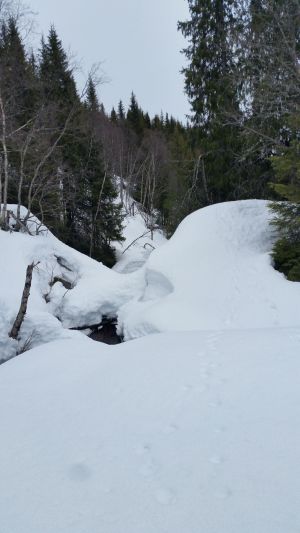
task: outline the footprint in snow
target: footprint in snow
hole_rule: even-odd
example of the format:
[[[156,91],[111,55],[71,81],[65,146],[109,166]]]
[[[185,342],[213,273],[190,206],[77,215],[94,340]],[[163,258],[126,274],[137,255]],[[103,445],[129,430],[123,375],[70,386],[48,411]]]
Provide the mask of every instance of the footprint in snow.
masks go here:
[[[136,455],[142,456],[147,454],[150,453],[151,447],[148,443],[144,443],[146,444],[139,444],[135,447],[135,451]]]
[[[159,468],[157,464],[151,460],[143,465],[142,466],[139,470],[140,475],[141,475],[146,478],[150,478],[155,476],[154,475],[158,472]]]
[[[71,480],[75,482],[83,482],[87,480],[91,477],[92,473],[92,471],[88,466],[83,463],[79,462],[80,463],[75,463],[70,466],[68,470],[68,475]]]

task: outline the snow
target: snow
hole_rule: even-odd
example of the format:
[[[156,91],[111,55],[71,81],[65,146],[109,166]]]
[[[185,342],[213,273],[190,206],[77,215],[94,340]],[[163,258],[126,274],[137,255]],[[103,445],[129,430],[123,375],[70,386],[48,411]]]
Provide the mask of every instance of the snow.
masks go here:
[[[144,286],[143,272],[137,272],[124,276],[108,268],[62,243],[45,229],[42,234],[33,236],[21,233],[11,233],[0,231],[0,248],[6,252],[0,255],[0,360],[7,359],[16,353],[29,338],[31,346],[33,346],[59,338],[71,337],[78,334],[64,328],[83,327],[100,323],[103,315],[115,316],[121,306],[141,292]],[[18,346],[7,337],[19,307],[25,280],[26,266],[33,261],[39,263],[34,273],[27,314],[21,332],[21,340]],[[139,218],[136,225],[129,219],[131,226],[130,234],[134,235],[142,229]],[[59,280],[52,286],[55,277],[71,283],[72,288],[68,291]],[[39,222],[33,218],[31,225],[33,231]],[[8,206],[13,210],[16,206]],[[136,246],[135,257],[138,251]]]
[[[274,237],[267,202],[251,200],[214,205],[196,212],[185,219],[169,242],[156,230],[151,241],[148,234],[127,247],[147,230],[140,212],[125,220],[125,242],[118,246],[118,264],[111,270],[61,243],[48,230],[37,236],[0,232],[0,359],[10,358],[30,337],[33,349],[0,365],[0,533],[299,533],[300,442],[300,283],[289,282],[272,267],[270,253]],[[80,332],[67,329],[100,323],[103,315],[118,316],[120,330],[129,341],[113,347],[94,342]],[[6,337],[19,307],[27,265],[33,260],[40,264],[35,268],[28,310],[18,344]]]
[[[289,282],[272,267],[270,256],[273,238],[268,207],[265,201],[250,200],[214,205],[198,211],[186,218],[169,241],[156,229],[152,242],[140,212],[126,218],[124,226],[125,241],[117,249],[119,260],[113,271],[63,244],[49,232],[33,237],[22,234],[0,232],[0,244],[5,253],[0,257],[1,278],[0,285],[1,321],[0,345],[3,359],[10,357],[16,349],[6,338],[19,306],[27,264],[33,260],[40,263],[35,271],[28,312],[22,331],[23,344],[30,336],[32,346],[57,338],[71,337],[74,333],[65,328],[83,328],[100,323],[103,316],[118,316],[119,333],[127,340],[158,332],[221,329],[239,329],[300,326],[300,284]],[[63,279],[72,285],[68,290],[58,279]]]
[[[145,263],[153,250],[165,244],[167,240],[162,231],[154,226],[154,231],[149,230],[147,216],[139,204],[128,197],[127,200],[127,207],[124,211],[123,234],[124,241],[121,243],[114,243],[117,254],[117,263],[113,269],[118,272],[123,273],[128,273],[133,272],[142,267]]]
[[[198,330],[240,329],[272,327],[300,326],[300,283],[288,282],[283,275],[273,269],[270,256],[274,237],[269,223],[270,215],[266,201],[249,200],[213,205],[195,212],[183,221],[169,242],[153,252],[145,266],[145,289],[138,301],[131,301],[119,310],[120,326],[127,340],[152,332]]]
[[[299,374],[300,328],[266,330],[191,332],[153,335],[113,347],[97,344],[84,337],[80,340],[60,340],[35,349],[1,366],[0,385],[1,438],[0,443],[0,499],[1,533],[100,533],[183,533],[284,533],[297,533],[300,529],[299,497],[300,491],[300,409]]]

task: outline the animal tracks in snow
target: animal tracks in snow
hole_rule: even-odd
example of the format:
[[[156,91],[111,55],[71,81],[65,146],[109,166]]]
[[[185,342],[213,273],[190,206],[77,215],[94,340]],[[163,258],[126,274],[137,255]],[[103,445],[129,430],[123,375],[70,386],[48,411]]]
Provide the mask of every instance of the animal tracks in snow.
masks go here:
[[[159,467],[157,463],[155,463],[150,457],[145,464],[143,464],[139,470],[139,472],[143,477],[148,478],[153,478],[158,471],[159,471]]]
[[[150,492],[151,496],[156,502],[162,506],[168,506],[174,503],[177,498],[174,490],[160,485],[160,480],[161,466],[152,458],[152,448],[150,444],[146,443],[141,443],[136,446],[134,450],[137,456],[141,457],[143,459],[143,463],[138,470],[138,473],[144,481]],[[167,434],[175,432],[178,428],[177,425],[170,424],[165,427],[163,432]]]
[[[197,427],[204,413],[210,420],[211,445],[206,451],[199,446],[199,459],[216,483],[215,492],[215,498],[225,500],[231,496],[231,489],[222,484],[222,478],[223,466],[226,461],[222,445],[227,429],[220,418],[224,401],[224,388],[228,382],[222,375],[220,371],[222,364],[219,355],[223,332],[217,331],[211,331],[207,336],[199,350],[195,350],[196,370],[191,367],[182,379],[178,381],[174,390],[171,418],[165,418],[153,432],[153,438],[149,435],[134,447],[134,452],[138,459],[136,474],[139,478],[143,488],[150,498],[154,499],[160,506],[169,506],[180,500],[180,493],[174,491],[170,482],[172,470],[168,464],[164,464],[157,461],[158,443],[166,449],[171,457],[178,457],[175,462],[182,463],[185,450],[189,448],[190,439],[198,438]],[[182,424],[183,412],[192,412],[194,423]],[[214,385],[218,385],[216,391]]]
[[[136,456],[137,455],[142,456],[150,453],[151,449],[150,445],[147,443],[143,444],[138,444],[135,449]]]

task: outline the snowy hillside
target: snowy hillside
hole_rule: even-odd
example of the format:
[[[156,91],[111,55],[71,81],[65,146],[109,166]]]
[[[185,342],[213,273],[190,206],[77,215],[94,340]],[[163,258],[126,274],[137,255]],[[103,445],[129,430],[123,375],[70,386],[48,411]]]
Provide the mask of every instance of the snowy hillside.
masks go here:
[[[118,272],[123,273],[129,273],[134,271],[144,265],[152,251],[166,242],[166,238],[161,230],[155,228],[152,232],[147,225],[147,217],[141,206],[130,197],[127,197],[126,204],[126,209],[124,209],[123,235],[124,241],[121,243],[114,243],[116,249],[117,263],[113,269]],[[117,201],[122,202],[119,196]]]
[[[61,243],[49,232],[37,236],[0,232],[0,291],[0,360],[13,355],[18,347],[6,338],[19,306],[27,265],[33,260],[40,263],[35,270],[28,311],[21,333],[20,345],[31,337],[34,348],[0,366],[0,533],[295,533],[300,531],[299,495],[300,491],[300,283],[289,282],[271,266],[270,255],[273,238],[267,203],[252,200],[215,205],[196,212],[185,219],[168,243],[158,231],[152,242],[147,235],[128,246],[147,230],[139,214],[129,217],[124,230],[127,240],[118,249],[119,263],[111,270]],[[68,329],[101,323],[103,315],[118,317],[120,331],[128,342],[112,347],[91,340],[81,332]]]

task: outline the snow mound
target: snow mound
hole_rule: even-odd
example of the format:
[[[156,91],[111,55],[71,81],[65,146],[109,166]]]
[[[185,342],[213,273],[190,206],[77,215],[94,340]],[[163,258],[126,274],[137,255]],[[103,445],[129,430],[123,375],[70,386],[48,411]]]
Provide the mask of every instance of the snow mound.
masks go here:
[[[300,329],[273,329],[267,330],[196,332],[154,335],[112,347],[98,344],[86,338],[57,341],[35,349],[2,365],[0,375],[0,407],[1,427],[0,450],[0,499],[1,533],[164,533],[292,533],[300,530],[299,498],[300,490],[300,400],[299,373]]]
[[[213,205],[195,212],[182,222],[172,238],[162,247],[152,253],[145,267],[145,290],[139,301],[130,302],[122,308],[119,315],[121,327],[126,339],[138,337],[150,332],[162,331],[240,329],[300,325],[300,283],[289,282],[272,267],[270,255],[273,239],[273,230],[269,223],[271,215],[266,201],[248,200]]]
[[[119,308],[142,291],[144,287],[144,281],[142,271],[124,276],[106,267],[102,264],[74,250],[61,242],[45,228],[41,234],[32,236],[27,234],[0,231],[0,248],[3,252],[0,257],[0,362],[13,356],[27,344],[32,347],[56,339],[82,335],[65,328],[83,327],[100,323],[103,315],[116,315]],[[24,286],[26,267],[33,261],[38,264],[34,271],[27,313],[21,331],[21,338],[19,344],[9,339],[8,334],[18,311]],[[31,223],[33,232],[40,223],[33,217]],[[14,205],[9,209],[15,209]]]

